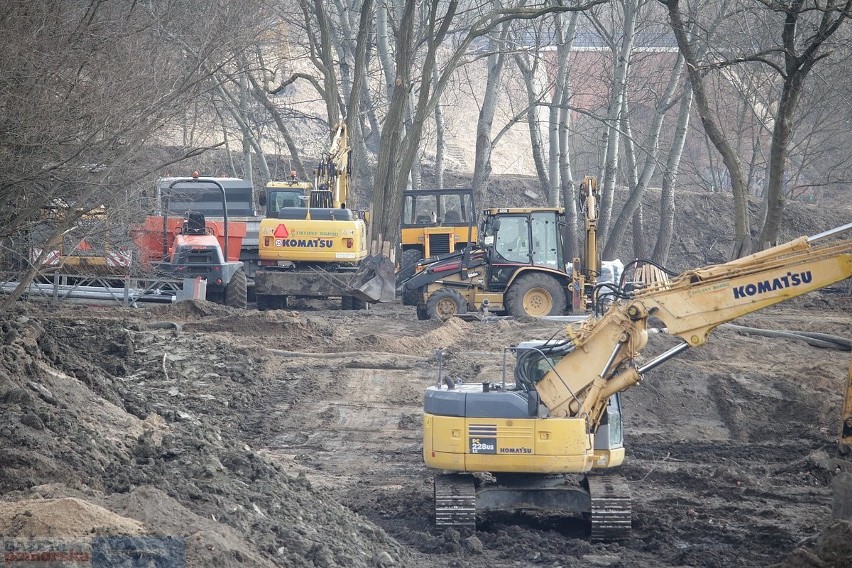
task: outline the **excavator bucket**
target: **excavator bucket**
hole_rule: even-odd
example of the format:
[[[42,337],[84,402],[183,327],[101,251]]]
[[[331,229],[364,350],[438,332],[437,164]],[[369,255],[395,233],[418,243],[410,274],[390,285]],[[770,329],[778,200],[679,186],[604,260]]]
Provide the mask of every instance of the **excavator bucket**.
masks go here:
[[[355,296],[368,303],[383,302],[393,302],[396,296],[396,279],[394,263],[388,258],[382,255],[373,255],[367,257],[361,262],[357,271],[348,284],[348,290]]]

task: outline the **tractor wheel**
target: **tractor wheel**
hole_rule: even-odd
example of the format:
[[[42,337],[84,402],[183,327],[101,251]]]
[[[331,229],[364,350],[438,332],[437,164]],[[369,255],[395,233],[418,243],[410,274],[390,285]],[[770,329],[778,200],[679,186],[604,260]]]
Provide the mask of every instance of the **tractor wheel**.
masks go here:
[[[430,319],[437,319],[445,321],[455,316],[467,313],[467,302],[459,292],[453,289],[447,288],[442,288],[433,293],[429,298],[426,304],[426,313]]]
[[[232,277],[225,289],[224,298],[225,305],[235,308],[244,309],[247,307],[247,281],[245,273],[241,270],[237,270]]]
[[[397,288],[401,287],[402,283],[409,278],[414,275],[417,263],[422,257],[422,252],[418,249],[407,249],[402,252],[400,264],[400,269],[397,275]],[[417,305],[420,295],[418,290],[410,290],[402,289],[401,293],[402,299],[404,305]]]
[[[504,298],[507,311],[509,315],[514,316],[541,317],[551,315],[563,315],[567,308],[567,299],[564,289],[558,281],[549,275],[541,273],[533,273],[520,276],[510,287]]]

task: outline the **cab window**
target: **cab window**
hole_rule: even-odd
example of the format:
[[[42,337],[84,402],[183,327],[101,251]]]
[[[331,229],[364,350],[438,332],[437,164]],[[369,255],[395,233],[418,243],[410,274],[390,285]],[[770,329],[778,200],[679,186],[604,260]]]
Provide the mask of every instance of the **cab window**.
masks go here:
[[[532,263],[537,266],[559,269],[562,265],[561,263],[562,249],[556,217],[552,212],[531,213],[532,257]]]
[[[529,234],[529,218],[525,216],[510,215],[501,217],[494,236],[494,251],[509,262],[530,263]]]

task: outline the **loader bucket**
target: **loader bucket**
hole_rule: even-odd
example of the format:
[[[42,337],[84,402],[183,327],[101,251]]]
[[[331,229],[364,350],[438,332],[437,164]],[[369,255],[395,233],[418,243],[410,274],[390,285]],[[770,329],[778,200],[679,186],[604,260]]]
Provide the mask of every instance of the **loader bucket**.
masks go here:
[[[394,301],[396,296],[396,279],[394,263],[388,258],[382,255],[373,255],[367,257],[361,262],[357,271],[348,284],[348,290],[355,296],[362,300],[370,303]]]

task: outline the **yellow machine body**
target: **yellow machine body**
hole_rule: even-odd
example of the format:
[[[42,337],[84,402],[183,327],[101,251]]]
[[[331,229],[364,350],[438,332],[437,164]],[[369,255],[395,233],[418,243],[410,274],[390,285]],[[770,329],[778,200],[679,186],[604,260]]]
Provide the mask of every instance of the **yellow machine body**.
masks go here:
[[[366,225],[362,219],[336,220],[327,217],[341,210],[300,208],[304,218],[265,218],[260,222],[259,255],[262,264],[268,265],[272,261],[280,261],[315,263],[347,263],[356,264],[368,255],[367,236]]]
[[[425,414],[423,419],[424,437],[423,455],[425,464],[433,469],[470,472],[521,472],[533,474],[582,473],[598,468],[616,467],[624,461],[624,448],[594,449],[594,435],[589,432],[587,420],[579,418],[551,419],[502,419],[453,417]]]
[[[472,188],[452,188],[450,189],[430,189],[408,190],[403,192],[403,204],[400,228],[400,244],[403,251],[417,251],[420,259],[443,255],[460,250],[469,243],[476,243],[478,238]]]
[[[591,539],[625,538],[630,528],[629,496],[619,488],[624,482],[616,476],[586,475],[587,492],[569,493],[549,480],[556,475],[617,467],[624,461],[620,393],[638,384],[645,373],[690,348],[702,346],[716,327],[742,316],[852,277],[852,223],[811,237],[803,237],[728,263],[687,271],[670,281],[655,282],[633,292],[624,290],[603,316],[594,316],[568,326],[563,337],[525,341],[508,349],[515,354],[514,372],[504,368],[504,383],[455,384],[455,380],[439,376],[439,384],[427,388],[424,398],[423,455],[426,466],[444,472],[435,477],[435,507],[437,525],[474,525],[477,512],[500,509],[548,508],[591,513]],[[675,346],[639,364],[638,358],[648,342],[651,318],[655,327],[680,340]],[[835,503],[839,518],[852,518],[852,476],[837,484]],[[848,449],[852,434],[852,378],[850,374],[842,419],[841,452]],[[497,482],[475,481],[470,472],[489,472]]]
[[[472,227],[425,226],[423,227],[401,227],[401,245],[405,247],[411,245],[419,247],[423,251],[421,258],[430,258],[439,254],[445,254],[459,249],[470,242],[476,242],[477,236],[477,227]],[[434,242],[441,242],[443,246],[435,247]]]

